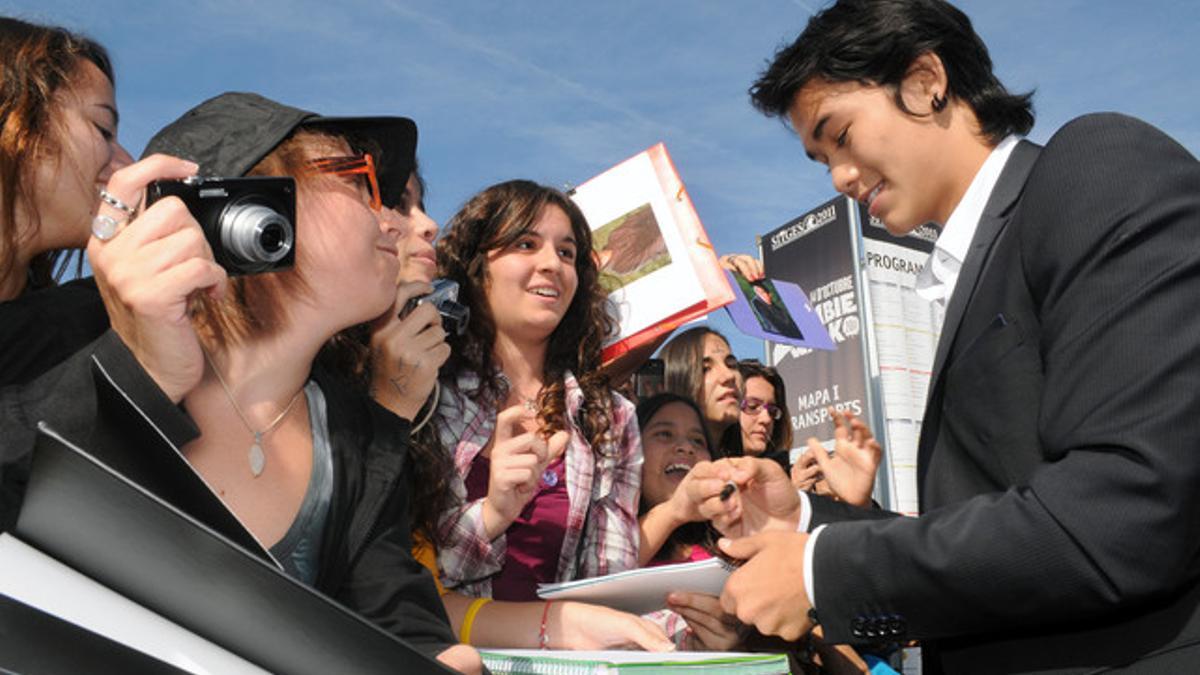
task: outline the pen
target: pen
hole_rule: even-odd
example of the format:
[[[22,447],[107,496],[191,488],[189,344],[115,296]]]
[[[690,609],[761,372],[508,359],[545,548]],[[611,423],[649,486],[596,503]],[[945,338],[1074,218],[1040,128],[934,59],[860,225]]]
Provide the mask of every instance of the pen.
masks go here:
[[[733,481],[727,481],[720,491],[719,495],[720,501],[726,501],[736,491],[737,487]]]

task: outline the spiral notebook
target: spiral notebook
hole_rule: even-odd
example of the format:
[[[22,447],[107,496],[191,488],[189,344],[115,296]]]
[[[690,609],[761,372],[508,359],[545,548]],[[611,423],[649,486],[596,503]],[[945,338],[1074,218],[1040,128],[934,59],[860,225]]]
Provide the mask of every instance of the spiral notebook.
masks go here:
[[[659,653],[636,651],[558,651],[536,650],[480,650],[484,663],[495,675],[525,675],[620,674],[624,673],[664,675],[693,675],[698,673],[764,675],[786,675],[789,671],[788,659],[785,654],[759,654],[739,652],[679,652]]]

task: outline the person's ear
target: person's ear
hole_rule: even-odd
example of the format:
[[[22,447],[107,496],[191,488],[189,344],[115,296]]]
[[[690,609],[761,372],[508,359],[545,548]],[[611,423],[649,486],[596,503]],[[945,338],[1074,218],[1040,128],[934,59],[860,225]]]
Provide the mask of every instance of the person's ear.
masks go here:
[[[917,114],[936,114],[945,109],[949,100],[948,81],[944,65],[939,56],[933,52],[923,52],[910,64],[900,86],[901,96],[907,110]]]

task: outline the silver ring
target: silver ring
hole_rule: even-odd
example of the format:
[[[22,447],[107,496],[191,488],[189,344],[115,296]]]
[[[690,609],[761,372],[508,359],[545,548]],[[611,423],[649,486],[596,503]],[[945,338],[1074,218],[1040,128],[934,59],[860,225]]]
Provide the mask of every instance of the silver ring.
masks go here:
[[[115,219],[107,215],[100,214],[94,217],[92,223],[92,234],[98,239],[102,241],[109,241],[117,234],[120,223]]]
[[[110,206],[123,212],[130,216],[134,215],[134,209],[113,195],[103,188],[99,188],[98,193],[102,201]]]

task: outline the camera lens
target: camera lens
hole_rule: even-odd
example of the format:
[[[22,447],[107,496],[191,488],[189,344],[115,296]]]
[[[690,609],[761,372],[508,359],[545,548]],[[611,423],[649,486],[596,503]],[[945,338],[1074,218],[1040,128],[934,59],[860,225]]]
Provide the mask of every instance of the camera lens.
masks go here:
[[[222,215],[220,233],[221,240],[226,249],[247,263],[266,265],[279,261],[289,253],[294,243],[294,231],[289,220],[267,205],[255,203],[231,204]]]

